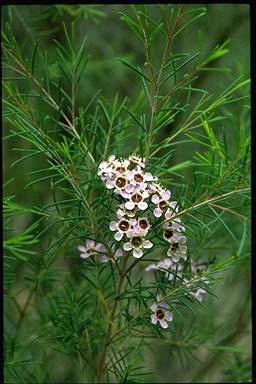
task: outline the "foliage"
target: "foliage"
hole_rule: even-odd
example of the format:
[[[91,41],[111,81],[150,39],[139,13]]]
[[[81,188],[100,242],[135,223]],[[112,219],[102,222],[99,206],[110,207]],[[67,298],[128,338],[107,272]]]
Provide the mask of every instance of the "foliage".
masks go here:
[[[217,380],[250,381],[250,350],[243,351],[243,346],[235,341],[245,340],[250,324],[250,267],[250,128],[249,79],[242,74],[232,75],[227,66],[220,64],[229,53],[229,39],[222,41],[208,52],[204,45],[203,33],[199,33],[198,48],[191,53],[184,52],[178,43],[207,14],[207,6],[168,5],[120,5],[120,30],[141,46],[138,51],[142,57],[116,51],[111,67],[131,80],[131,90],[108,94],[105,88],[111,89],[111,81],[105,79],[93,93],[86,92],[87,86],[91,92],[93,78],[97,82],[109,67],[109,60],[93,61],[94,40],[86,39],[83,22],[99,25],[103,19],[111,21],[109,11],[94,5],[58,5],[42,6],[42,11],[34,6],[30,24],[26,18],[25,6],[5,6],[2,36],[3,62],[3,115],[5,130],[4,141],[20,156],[12,161],[4,188],[4,236],[5,350],[5,382],[114,382],[127,383],[159,380],[149,368],[150,353],[143,359],[145,351],[151,350],[155,360],[154,347],[161,343],[163,354],[175,362],[168,374],[174,377],[177,364],[181,362],[197,383],[217,361],[223,360],[226,364]],[[171,283],[160,274],[143,272],[148,262],[162,260],[165,243],[155,234],[154,242],[158,246],[139,260],[125,257],[118,264],[102,263],[95,258],[79,259],[78,245],[92,239],[107,247],[113,236],[109,229],[109,222],[114,219],[116,196],[108,192],[97,174],[99,164],[113,154],[122,159],[132,154],[145,158],[147,170],[158,176],[163,186],[170,189],[181,209],[177,215],[185,225],[188,242],[188,263],[193,259],[205,266],[190,285],[179,280],[178,274]],[[159,292],[173,312],[175,318],[167,330],[150,322],[151,306]],[[241,294],[222,323],[217,322],[222,310],[215,304],[217,295],[221,297],[229,281],[227,302],[238,280],[241,285]],[[204,279],[209,281],[206,301],[201,304],[187,295],[192,289],[205,288]],[[217,91],[203,89],[198,82],[205,73],[220,83]],[[15,31],[18,21],[26,25],[26,42],[22,45]],[[205,363],[196,373],[190,369],[194,357]],[[20,191],[25,182],[26,205],[19,203]],[[16,167],[22,166],[24,170],[11,179]]]

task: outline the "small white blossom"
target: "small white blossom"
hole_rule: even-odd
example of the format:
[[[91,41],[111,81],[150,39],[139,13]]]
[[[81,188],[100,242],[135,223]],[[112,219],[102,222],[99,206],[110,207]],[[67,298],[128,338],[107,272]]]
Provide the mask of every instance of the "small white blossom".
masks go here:
[[[169,322],[173,320],[173,313],[168,311],[168,304],[164,302],[160,301],[160,297],[161,296],[157,295],[157,300],[158,302],[151,305],[151,307],[150,307],[153,313],[151,316],[151,321],[153,324],[157,324],[158,320],[162,328],[168,328],[168,322]]]

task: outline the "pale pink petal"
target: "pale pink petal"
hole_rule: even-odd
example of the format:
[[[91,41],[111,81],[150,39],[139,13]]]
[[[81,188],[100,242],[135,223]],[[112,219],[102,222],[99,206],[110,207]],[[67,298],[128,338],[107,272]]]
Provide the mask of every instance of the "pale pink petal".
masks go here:
[[[140,248],[139,250],[133,250],[133,255],[135,258],[139,258],[143,256],[143,252]]]
[[[91,255],[87,253],[81,253],[80,256],[81,258],[85,259],[89,257]]]
[[[130,170],[127,172],[127,176],[129,180],[133,180],[134,172]]]
[[[147,198],[149,194],[145,191],[145,190],[147,186],[147,184],[145,183],[140,183],[139,187],[141,191],[142,190],[146,192],[145,193],[148,195],[146,196]]]
[[[168,323],[163,319],[160,320],[160,326],[161,324],[162,328],[168,328]]]
[[[112,260],[113,259],[106,257],[108,256],[102,255],[99,257],[99,260],[103,263],[105,263]]]
[[[115,240],[120,241],[123,237],[123,233],[117,232],[116,232],[114,236]]]
[[[157,318],[156,314],[152,314],[151,317],[151,322],[154,324],[158,323],[157,322]]]
[[[116,213],[118,220],[119,220],[124,216],[124,212],[120,209],[118,209]]]
[[[166,190],[167,191],[163,191],[161,194],[162,199],[167,200],[165,201],[169,200],[169,199],[171,195],[170,191]]]
[[[164,302],[162,302],[158,305],[163,308],[168,309],[168,304]]]
[[[125,204],[126,209],[131,210],[134,208],[135,204],[133,202],[129,201],[128,200]]]
[[[86,243],[87,248],[94,248],[95,246],[95,242],[92,240],[87,240]]]
[[[168,321],[172,321],[173,319],[173,313],[168,311],[166,311],[165,314],[165,319]]]
[[[159,263],[159,267],[164,268],[164,269],[169,268],[172,264],[172,260],[167,258],[165,259],[160,262]]]
[[[176,238],[178,242],[182,243],[182,244],[186,243],[186,237],[184,236],[177,236]]]
[[[128,184],[125,189],[126,192],[128,193],[132,193],[134,190],[134,186],[132,184]]]
[[[149,197],[149,192],[148,191],[144,191],[143,194],[143,198],[145,198]]]
[[[117,228],[117,223],[115,221],[111,221],[109,225],[109,227],[111,231],[115,231]]]
[[[105,252],[106,250],[103,244],[99,243],[97,243],[95,249],[97,250],[95,251],[101,252]]]
[[[115,254],[116,257],[122,257],[123,255],[123,253],[121,249],[117,249],[116,253]]]
[[[178,262],[180,258],[179,254],[174,255],[172,256],[172,260],[176,263]]]
[[[137,221],[136,219],[131,219],[130,222],[131,225],[134,226],[136,225]]]
[[[141,210],[143,210],[147,209],[148,205],[145,201],[141,201],[140,203],[139,201],[138,208]]]
[[[80,252],[86,252],[87,250],[85,246],[81,245],[80,245],[77,247]]]
[[[153,247],[153,243],[148,240],[146,240],[143,245],[144,248],[148,249]]]
[[[130,251],[132,248],[131,244],[128,242],[123,245],[123,249],[126,251]]]
[[[126,234],[128,238],[131,238],[132,237],[136,234],[134,230],[133,229],[129,229]]]
[[[113,189],[114,188],[114,184],[112,180],[107,180],[106,185],[107,188],[109,189]]]
[[[130,196],[130,194],[125,191],[118,191],[118,194],[122,196],[123,198],[128,199]]]
[[[165,217],[168,221],[173,215],[173,214],[169,209],[169,207],[165,213]]]
[[[153,303],[150,308],[151,308],[152,311],[155,312],[157,311],[158,305],[155,303]]]
[[[145,271],[149,271],[153,269],[156,269],[157,268],[155,264],[151,264],[145,268]]]
[[[133,229],[136,234],[140,234],[144,232],[143,231],[139,226],[138,224],[134,226]]]
[[[160,217],[162,214],[162,210],[159,208],[155,208],[153,212],[155,217]]]
[[[113,162],[115,159],[115,155],[110,155],[112,156],[109,156],[108,160],[109,162]]]
[[[153,177],[151,173],[150,172],[146,172],[145,175],[145,180],[148,181],[152,181],[153,179]]]
[[[159,197],[155,194],[154,194],[151,199],[151,200],[154,204],[158,204],[159,200]]]

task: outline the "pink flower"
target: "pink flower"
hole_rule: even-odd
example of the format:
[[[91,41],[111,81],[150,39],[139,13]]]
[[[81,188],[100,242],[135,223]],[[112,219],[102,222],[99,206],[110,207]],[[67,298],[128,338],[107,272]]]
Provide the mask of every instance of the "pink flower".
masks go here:
[[[143,210],[147,209],[148,205],[147,202],[144,201],[144,199],[148,197],[148,192],[145,191],[141,192],[137,191],[139,190],[135,190],[131,195],[129,200],[125,203],[125,208],[129,210],[133,210],[136,207],[138,207],[138,209]]]
[[[149,240],[145,240],[142,236],[140,236],[133,232],[127,235],[131,237],[129,242],[127,242],[123,245],[123,249],[126,251],[134,250],[133,251],[133,255],[135,258],[139,258],[143,256],[143,248],[148,249],[150,249],[153,245]]]
[[[86,242],[86,246],[80,245],[78,246],[78,250],[81,252],[80,257],[83,258],[87,258],[89,257],[105,251],[105,249],[104,245],[100,243],[96,243],[92,240],[87,240]]]
[[[163,190],[159,191],[160,196],[159,196],[156,194],[153,195],[151,199],[152,203],[158,206],[154,209],[154,214],[156,217],[160,217],[165,209],[167,208],[168,200],[169,200],[171,195],[170,191],[161,189]]]
[[[117,231],[114,236],[115,240],[120,241],[123,237],[123,235],[127,233],[131,227],[131,226],[136,224],[137,223],[136,219],[132,219],[128,220],[123,217],[117,222],[113,221],[111,221],[109,227],[111,231]]]
[[[152,307],[150,307],[153,312],[153,314],[151,316],[151,321],[153,324],[157,324],[158,320],[162,328],[168,328],[168,323],[166,322],[169,322],[173,320],[173,313],[168,311],[168,304],[165,303],[160,301],[160,295],[157,295],[157,299],[158,303],[155,303],[150,306]]]

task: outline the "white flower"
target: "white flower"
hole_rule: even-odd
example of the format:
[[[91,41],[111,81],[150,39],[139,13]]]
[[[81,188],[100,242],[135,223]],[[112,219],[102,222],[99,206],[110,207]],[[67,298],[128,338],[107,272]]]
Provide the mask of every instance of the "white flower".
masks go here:
[[[148,249],[150,249],[153,245],[149,240],[145,240],[142,236],[137,235],[132,229],[129,234],[129,232],[126,234],[131,237],[129,242],[126,242],[123,246],[123,248],[126,252],[127,251],[133,250],[133,255],[135,258],[139,258],[143,256],[143,248]]]
[[[143,210],[147,209],[148,205],[147,202],[143,201],[145,200],[143,199],[148,197],[148,192],[145,191],[141,192],[135,190],[135,192],[131,195],[129,200],[125,203],[125,208],[129,210],[133,210],[136,206],[141,210]]]
[[[161,296],[157,295],[157,299],[158,303],[155,303],[150,306],[152,307],[150,307],[153,312],[153,314],[151,316],[151,321],[154,325],[155,324],[159,321],[160,324],[162,328],[168,328],[168,324],[167,321],[169,322],[173,320],[173,313],[168,311],[168,304],[165,303],[160,301],[160,297]]]
[[[170,191],[162,189],[162,190],[159,191],[160,196],[159,196],[156,194],[153,195],[151,199],[152,203],[158,206],[154,209],[154,216],[159,217],[162,215],[163,211],[167,208],[168,200],[169,200],[171,195]]]
[[[110,223],[109,227],[111,231],[117,231],[114,236],[115,240],[120,241],[123,237],[124,234],[128,232],[132,225],[134,225],[137,223],[136,219],[126,220],[126,219],[122,217],[118,222],[112,221]]]
[[[80,257],[83,258],[87,258],[91,256],[95,255],[101,252],[101,253],[105,251],[105,249],[104,245],[100,243],[96,243],[92,240],[87,240],[86,242],[86,246],[80,245],[78,246],[78,250],[81,252]]]

